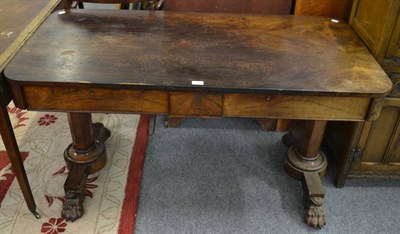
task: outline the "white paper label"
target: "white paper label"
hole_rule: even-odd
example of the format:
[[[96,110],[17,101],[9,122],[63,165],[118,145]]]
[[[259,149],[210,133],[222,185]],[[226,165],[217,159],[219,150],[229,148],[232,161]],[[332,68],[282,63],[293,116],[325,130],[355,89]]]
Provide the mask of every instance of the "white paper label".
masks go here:
[[[339,20],[335,19],[331,19],[331,22],[335,23],[339,23]]]
[[[200,85],[200,86],[204,85],[204,81],[192,81],[192,85]]]

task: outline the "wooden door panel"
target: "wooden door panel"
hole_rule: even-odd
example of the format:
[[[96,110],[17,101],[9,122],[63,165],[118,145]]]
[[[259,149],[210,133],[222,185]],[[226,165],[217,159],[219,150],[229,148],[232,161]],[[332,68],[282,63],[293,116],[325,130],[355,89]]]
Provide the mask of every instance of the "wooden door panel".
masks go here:
[[[360,170],[373,171],[390,171],[395,170],[394,168],[400,169],[400,118],[400,99],[396,98],[386,98],[385,101],[380,118],[370,124],[366,124],[365,130],[362,134],[359,147],[363,149],[361,160],[357,161],[352,164],[352,170],[356,171]]]
[[[393,32],[391,40],[389,46],[386,56],[391,58],[394,57],[400,57],[400,13],[399,11],[396,22],[395,29]]]
[[[383,156],[387,150],[387,148],[397,122],[397,118],[396,118],[399,114],[399,109],[394,107],[387,107],[382,109],[381,117],[377,120],[373,122],[365,148],[362,157],[362,162],[381,162]]]
[[[394,134],[393,140],[391,146],[391,154],[390,152],[391,157],[390,161],[391,163],[395,163],[400,165],[400,119],[399,117],[397,124],[397,128]]]
[[[394,25],[396,21],[400,6],[400,1],[396,0],[382,0],[378,1],[364,0],[354,0],[352,11],[350,18],[350,23],[369,48],[379,63],[382,63],[389,45],[390,38],[391,38]]]

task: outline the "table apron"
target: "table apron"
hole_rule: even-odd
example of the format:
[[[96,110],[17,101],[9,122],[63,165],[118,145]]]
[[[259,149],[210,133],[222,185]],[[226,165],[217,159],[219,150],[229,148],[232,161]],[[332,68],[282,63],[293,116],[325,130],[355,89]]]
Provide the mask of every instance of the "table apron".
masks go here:
[[[230,93],[177,92],[158,90],[119,89],[99,88],[40,87],[36,86],[23,86],[18,98],[14,94],[14,99],[18,107],[34,110],[43,110],[75,112],[140,113],[165,114],[176,116],[219,117],[243,117],[266,118],[302,119],[319,120],[328,120],[359,121],[369,119],[375,105],[376,99],[368,97],[357,97],[298,95],[273,95]]]

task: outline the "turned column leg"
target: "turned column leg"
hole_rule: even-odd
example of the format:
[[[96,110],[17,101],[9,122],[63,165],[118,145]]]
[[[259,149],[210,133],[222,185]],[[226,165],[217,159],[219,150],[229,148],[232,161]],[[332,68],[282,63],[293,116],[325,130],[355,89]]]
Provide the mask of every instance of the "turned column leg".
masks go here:
[[[321,183],[320,178],[325,172],[327,165],[327,160],[325,155],[320,151],[320,147],[327,121],[302,121],[297,128],[294,128],[292,132],[288,135],[296,144],[289,148],[287,159],[285,162],[285,169],[288,174],[294,178],[302,181],[304,201],[305,209],[306,209],[305,220],[308,225],[315,227],[322,227],[325,223],[325,212],[322,205],[325,194]]]
[[[69,172],[67,179],[64,185],[64,189],[66,194],[66,201],[63,206],[62,217],[68,221],[73,221],[83,216],[84,212],[83,203],[85,196],[85,186],[88,175],[96,172],[103,168],[107,161],[107,157],[104,142],[110,135],[110,131],[104,127],[101,123],[92,124],[91,113],[68,113],[68,117],[73,143],[67,147],[64,153],[64,158],[66,162]]]
[[[36,206],[29,183],[20,153],[14,134],[9,116],[6,110],[6,104],[1,96],[0,98],[1,104],[0,111],[0,132],[10,161],[23,195],[29,210],[31,211],[36,218],[40,218],[40,216],[36,210]]]

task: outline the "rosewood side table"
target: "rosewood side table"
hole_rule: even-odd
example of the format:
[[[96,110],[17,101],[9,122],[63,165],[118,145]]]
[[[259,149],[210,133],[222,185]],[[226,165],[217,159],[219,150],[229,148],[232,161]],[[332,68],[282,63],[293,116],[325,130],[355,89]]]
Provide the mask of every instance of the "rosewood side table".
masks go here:
[[[0,0],[0,132],[10,161],[28,207],[28,208],[38,219],[39,215],[36,210],[36,206],[23,164],[23,163],[6,108],[11,100],[9,93],[8,86],[3,78],[3,70],[11,59],[44,20],[59,4],[60,0],[37,0],[33,1],[15,0]]]
[[[146,113],[179,116],[276,118],[304,120],[299,128],[294,129],[286,143],[294,144],[289,148],[285,168],[289,175],[303,182],[307,225],[318,227],[325,225],[325,212],[322,205],[325,194],[320,181],[327,165],[326,157],[319,149],[327,120],[354,121],[374,120],[379,115],[383,98],[391,87],[391,82],[349,25],[320,17],[290,16],[270,16],[160,12],[134,12],[87,10],[73,10],[55,13],[48,18],[10,63],[5,71],[15,104],[21,108],[67,112],[72,135],[72,144],[65,149],[64,157],[71,171],[64,185],[67,200],[63,207],[62,216],[68,220],[74,221],[83,215],[84,184],[88,174],[100,170],[106,162],[106,152],[103,142],[94,138],[91,112]]]

